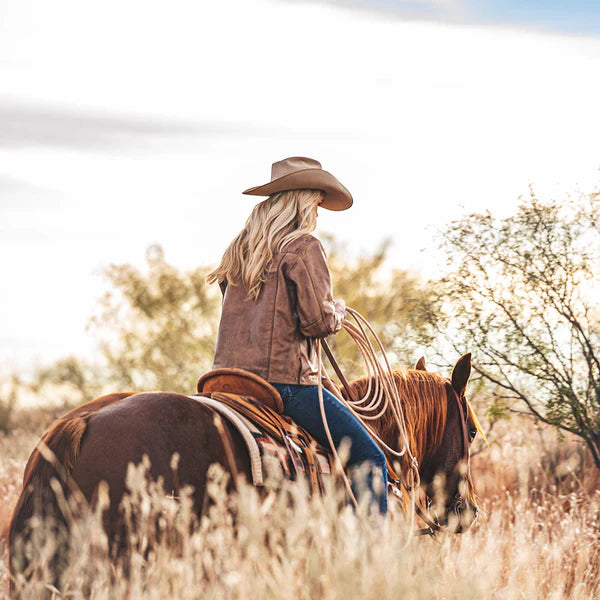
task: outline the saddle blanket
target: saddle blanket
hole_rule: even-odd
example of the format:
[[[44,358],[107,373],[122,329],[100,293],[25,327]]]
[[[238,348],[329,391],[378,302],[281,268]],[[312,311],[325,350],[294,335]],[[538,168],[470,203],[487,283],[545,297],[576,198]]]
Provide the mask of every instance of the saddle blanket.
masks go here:
[[[208,406],[230,422],[241,434],[246,444],[251,462],[252,483],[257,486],[264,485],[268,470],[274,465],[278,465],[283,476],[288,479],[294,480],[302,476],[309,478],[312,491],[323,493],[322,476],[331,474],[331,453],[314,442],[307,432],[292,424],[292,429],[299,429],[299,435],[290,434],[289,425],[283,421],[282,417],[264,405],[260,405],[260,411],[270,420],[269,434],[265,430],[264,423],[248,417],[254,413],[251,409],[244,414],[235,408],[252,403],[255,409],[258,403],[255,399],[235,394],[215,393],[187,396]],[[279,429],[279,436],[271,434]],[[307,440],[312,440],[314,444],[308,444]],[[285,426],[280,427],[278,423]]]

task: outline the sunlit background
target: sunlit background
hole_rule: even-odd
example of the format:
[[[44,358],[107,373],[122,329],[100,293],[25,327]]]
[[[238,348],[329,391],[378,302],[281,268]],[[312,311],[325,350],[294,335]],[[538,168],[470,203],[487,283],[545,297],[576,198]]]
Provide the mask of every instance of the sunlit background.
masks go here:
[[[352,192],[356,204],[343,214],[321,211],[319,228],[351,243],[352,252],[374,248],[386,235],[393,239],[389,262],[427,276],[440,268],[432,240],[438,228],[469,211],[489,209],[507,215],[531,184],[540,195],[551,196],[593,189],[600,179],[600,9],[589,2],[477,2],[458,0],[303,1],[265,0],[82,2],[74,0],[11,0],[0,3],[0,367],[2,373],[70,353],[91,354],[93,346],[83,329],[104,286],[97,269],[111,262],[143,265],[146,247],[158,241],[168,260],[182,269],[214,263],[243,223],[255,199],[241,194],[243,189],[269,181],[271,162],[296,154],[316,158]]]

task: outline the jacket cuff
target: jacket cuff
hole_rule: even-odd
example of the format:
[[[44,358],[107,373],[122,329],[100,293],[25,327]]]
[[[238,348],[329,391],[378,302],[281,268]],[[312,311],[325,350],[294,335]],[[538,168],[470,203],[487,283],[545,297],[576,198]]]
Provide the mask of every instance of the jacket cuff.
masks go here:
[[[319,338],[323,338],[338,332],[341,329],[345,314],[337,310],[332,302],[326,302],[322,305],[326,313],[310,323],[305,325],[300,328],[303,335],[307,337]]]

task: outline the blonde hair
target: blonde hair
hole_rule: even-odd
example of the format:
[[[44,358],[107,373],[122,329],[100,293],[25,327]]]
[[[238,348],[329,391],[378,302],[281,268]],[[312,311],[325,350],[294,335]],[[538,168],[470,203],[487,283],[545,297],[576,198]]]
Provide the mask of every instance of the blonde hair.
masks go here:
[[[228,284],[234,285],[238,279],[243,283],[249,298],[256,301],[266,277],[266,270],[274,254],[294,239],[314,231],[317,219],[315,207],[322,192],[319,190],[305,189],[277,192],[255,206],[244,227],[228,246],[217,268],[207,275],[207,283],[221,282],[227,280]]]

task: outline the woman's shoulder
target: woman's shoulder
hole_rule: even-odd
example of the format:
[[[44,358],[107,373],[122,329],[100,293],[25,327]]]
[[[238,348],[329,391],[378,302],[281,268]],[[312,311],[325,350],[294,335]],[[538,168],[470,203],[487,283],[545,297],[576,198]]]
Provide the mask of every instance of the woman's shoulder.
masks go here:
[[[318,249],[322,251],[323,247],[320,241],[314,236],[310,234],[303,234],[286,244],[281,251],[282,253],[298,255],[299,256],[303,255],[308,251]]]

